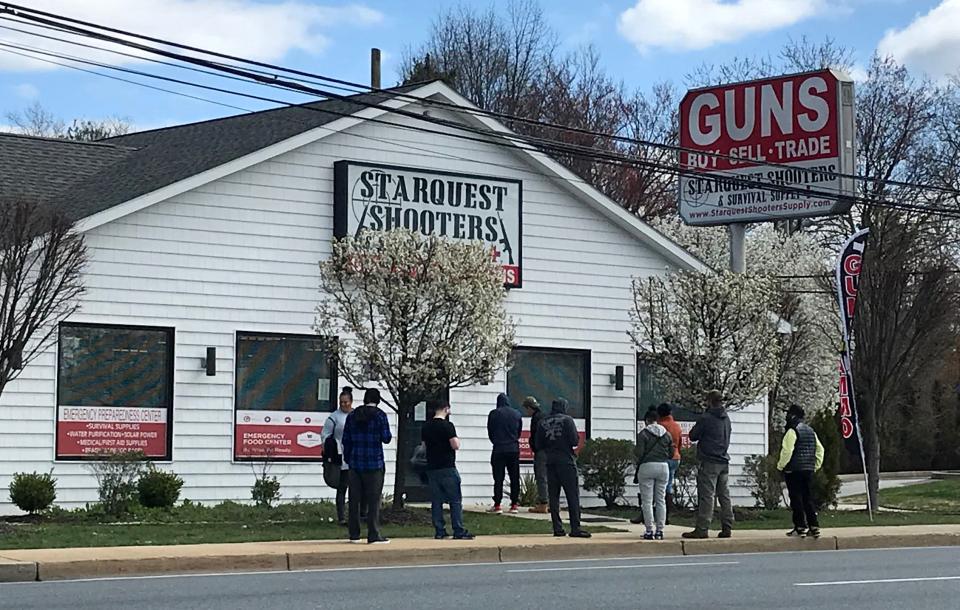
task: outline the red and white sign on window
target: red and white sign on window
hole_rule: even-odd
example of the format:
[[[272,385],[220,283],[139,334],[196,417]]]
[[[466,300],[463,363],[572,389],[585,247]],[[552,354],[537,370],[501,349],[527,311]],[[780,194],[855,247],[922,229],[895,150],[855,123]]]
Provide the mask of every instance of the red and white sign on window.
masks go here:
[[[829,69],[814,72],[692,90],[685,95],[680,106],[680,162],[681,168],[679,210],[684,221],[692,225],[715,225],[748,222],[758,222],[841,213],[849,209],[855,186],[851,177],[854,171],[854,100],[853,81]]]
[[[169,459],[167,408],[99,407],[83,407],[61,406],[58,410],[57,433],[57,458],[88,457],[108,453],[142,451],[147,457]]]
[[[321,433],[323,425],[330,413],[320,412],[274,411],[260,410],[238,410],[236,414],[235,455],[236,459],[320,459],[322,455]]]

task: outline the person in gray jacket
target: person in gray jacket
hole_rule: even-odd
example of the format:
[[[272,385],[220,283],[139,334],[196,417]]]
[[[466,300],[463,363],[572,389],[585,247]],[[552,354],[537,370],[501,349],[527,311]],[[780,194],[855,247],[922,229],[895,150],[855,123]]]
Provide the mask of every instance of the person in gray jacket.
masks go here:
[[[559,494],[562,487],[566,498],[571,529],[569,536],[579,538],[590,538],[591,534],[581,528],[580,518],[579,473],[576,462],[575,451],[579,443],[579,435],[573,418],[566,414],[568,402],[562,398],[553,401],[551,413],[541,420],[536,431],[536,445],[539,451],[545,452],[547,470],[550,512],[555,536],[566,536],[559,514],[560,510]]]
[[[698,504],[698,512],[695,530],[682,534],[683,538],[707,538],[713,515],[715,499],[719,501],[721,512],[721,531],[718,538],[731,538],[734,516],[728,485],[729,465],[730,458],[728,453],[731,434],[731,423],[724,406],[722,392],[712,389],[706,396],[707,410],[699,419],[689,434],[690,440],[697,443],[697,450],[700,463],[697,476]]]
[[[652,409],[645,414],[645,427],[638,436],[637,452],[638,456],[636,479],[640,486],[640,493],[642,500],[643,521],[646,526],[644,540],[663,540],[663,533],[666,517],[666,489],[669,477],[668,461],[672,458],[674,449],[672,435],[658,423],[658,415],[656,410]]]
[[[346,512],[346,501],[349,479],[349,467],[346,461],[342,459],[343,450],[342,445],[343,433],[348,415],[353,411],[353,397],[352,388],[345,386],[339,396],[339,408],[331,413],[324,424],[321,431],[321,440],[325,445],[328,438],[332,436],[335,440],[337,447],[337,451],[341,457],[339,485],[336,489],[336,497],[335,501],[338,523],[342,525],[347,525]]]

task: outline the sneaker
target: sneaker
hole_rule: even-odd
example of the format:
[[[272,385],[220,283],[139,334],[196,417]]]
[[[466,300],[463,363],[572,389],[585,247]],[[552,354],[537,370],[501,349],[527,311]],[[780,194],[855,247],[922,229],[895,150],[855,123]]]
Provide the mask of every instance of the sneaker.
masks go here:
[[[475,540],[475,535],[469,532],[470,531],[466,531],[461,534],[454,535],[454,540]]]
[[[682,533],[682,538],[689,539],[704,539],[708,538],[708,532],[705,530],[694,529],[696,530]]]
[[[730,529],[724,529],[718,534],[717,538],[731,538],[732,536],[732,530]]]
[[[654,539],[657,540],[664,540],[664,533],[661,529],[660,531],[657,531],[654,535]]]
[[[510,515],[511,514],[517,514],[520,512],[519,509],[519,505],[517,504],[512,504],[509,510]]]
[[[812,527],[808,530],[807,535],[816,539],[819,539],[821,532],[820,534],[820,529],[817,527]]]
[[[340,520],[338,520],[338,525],[342,527],[344,527],[348,525],[348,521],[344,519]]]
[[[643,538],[645,540],[654,540],[654,532],[649,530],[644,533]]]
[[[582,530],[576,530],[578,531],[573,531],[568,535],[572,538],[590,538],[593,536],[589,532]]]
[[[389,538],[382,537],[377,539],[372,540],[368,540],[368,544],[389,544],[390,542]]]
[[[358,539],[351,539],[348,541],[352,544],[361,544],[363,541],[361,539],[357,538]]]
[[[556,530],[558,531],[554,531],[553,536],[556,537],[564,537],[567,535],[565,531],[561,530]]]
[[[799,528],[795,528],[785,534],[789,537],[805,537],[807,534],[806,530]]]
[[[491,508],[487,510],[487,512],[495,514],[502,514],[502,510],[501,505],[497,504]]]
[[[641,515],[634,518],[630,519],[630,523],[637,525],[643,524],[644,523],[644,519],[642,515]]]
[[[533,513],[540,514],[544,514],[548,513],[548,504],[539,504],[535,506],[528,509],[528,512]]]
[[[435,539],[440,540],[445,539],[449,537],[449,533],[448,535],[444,530],[444,532],[435,534]]]

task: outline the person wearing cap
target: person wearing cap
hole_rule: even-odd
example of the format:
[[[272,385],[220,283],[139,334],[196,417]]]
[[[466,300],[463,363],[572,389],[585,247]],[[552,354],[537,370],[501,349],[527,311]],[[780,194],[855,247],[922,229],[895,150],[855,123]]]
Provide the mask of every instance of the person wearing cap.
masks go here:
[[[789,495],[794,527],[787,535],[791,536],[819,538],[820,532],[815,500],[811,489],[814,473],[821,468],[824,456],[824,449],[815,432],[804,420],[805,413],[801,406],[793,404],[788,409],[786,419],[786,429],[777,466],[778,470],[783,472]]]
[[[707,538],[714,511],[715,500],[719,501],[721,512],[721,531],[717,537],[730,539],[734,522],[734,515],[728,483],[730,458],[729,449],[732,427],[724,403],[723,394],[718,390],[711,390],[706,395],[707,409],[700,417],[689,434],[690,440],[697,443],[697,451],[700,462],[697,475],[698,509],[695,530],[681,534],[683,538],[694,539]]]
[[[385,464],[383,446],[392,440],[392,435],[386,414],[380,409],[381,395],[377,389],[366,389],[362,406],[354,410],[347,416],[342,437],[343,457],[349,468],[349,499],[348,524],[350,543],[360,543],[360,506],[367,506],[367,542],[371,544],[384,544],[390,541],[381,535],[379,528],[379,515],[385,471]]]
[[[548,510],[548,487],[546,467],[546,452],[538,450],[536,442],[536,430],[544,416],[539,403],[534,396],[527,396],[523,401],[522,405],[527,415],[530,419],[530,431],[529,442],[530,448],[534,455],[534,474],[537,490],[537,505],[529,509],[530,513],[546,514]]]

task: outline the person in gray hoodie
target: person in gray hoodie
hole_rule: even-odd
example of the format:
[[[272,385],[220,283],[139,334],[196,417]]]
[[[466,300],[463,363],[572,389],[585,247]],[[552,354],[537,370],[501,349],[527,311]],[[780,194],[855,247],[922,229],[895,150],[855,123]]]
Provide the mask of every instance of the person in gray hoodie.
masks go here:
[[[666,516],[666,489],[669,477],[668,461],[672,458],[674,450],[672,437],[666,429],[658,423],[658,415],[656,409],[650,409],[645,416],[645,427],[638,436],[638,444],[637,448],[638,458],[636,478],[640,486],[640,493],[642,500],[643,521],[646,525],[645,540],[662,540]]]
[[[489,413],[487,423],[488,437],[493,446],[491,460],[494,482],[493,500],[494,505],[489,512],[502,513],[501,505],[505,472],[509,473],[510,485],[511,513],[519,513],[520,479],[520,455],[519,440],[522,429],[522,417],[519,411],[513,408],[507,395],[502,393],[497,396],[497,407]]]
[[[682,534],[683,538],[707,538],[709,528],[713,515],[715,499],[719,501],[721,512],[721,531],[718,538],[731,538],[734,521],[734,515],[728,486],[729,464],[730,458],[728,453],[731,434],[731,423],[724,406],[722,392],[712,389],[706,396],[707,410],[699,419],[689,434],[690,441],[697,443],[697,450],[700,463],[697,476],[698,504],[698,512],[695,530]]]
[[[544,452],[546,458],[549,498],[549,508],[555,537],[566,536],[559,514],[559,495],[562,487],[567,503],[571,530],[569,536],[579,538],[590,538],[591,534],[581,528],[580,518],[579,473],[576,462],[575,451],[579,443],[579,435],[573,418],[566,414],[568,402],[563,397],[553,401],[551,413],[540,421],[535,433],[537,450]]]

